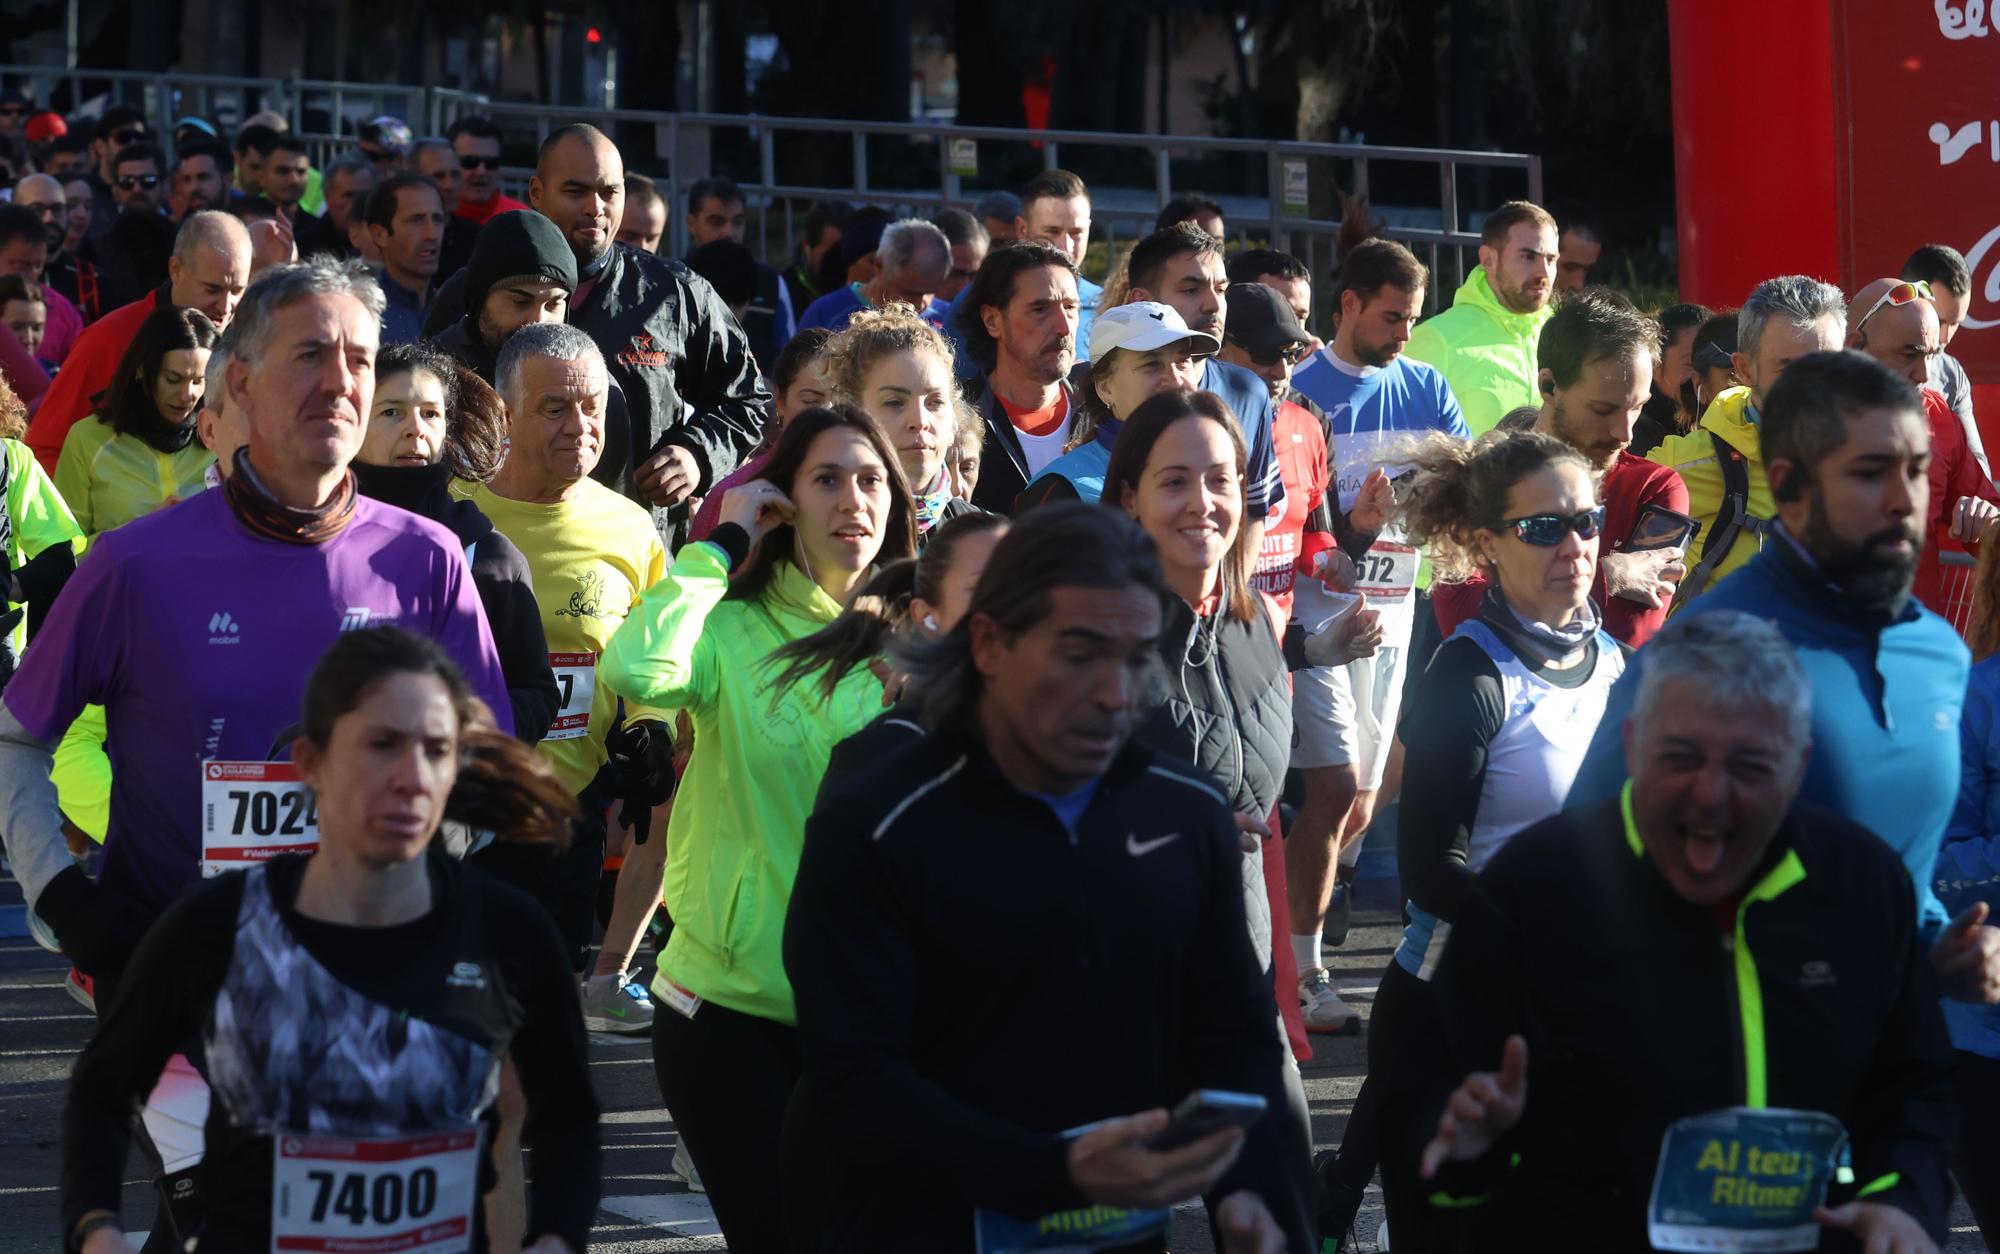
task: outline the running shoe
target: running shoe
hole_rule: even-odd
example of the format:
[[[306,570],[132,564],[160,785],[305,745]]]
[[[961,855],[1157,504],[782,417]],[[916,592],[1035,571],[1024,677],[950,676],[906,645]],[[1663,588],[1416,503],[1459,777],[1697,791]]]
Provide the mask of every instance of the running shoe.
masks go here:
[[[646,989],[630,979],[628,972],[592,977],[585,981],[582,991],[583,1023],[588,1031],[628,1034],[646,1033],[652,1029],[655,1008]]]
[[[1299,994],[1305,1026],[1309,1032],[1340,1035],[1358,1034],[1361,1030],[1360,1016],[1341,999],[1333,987],[1329,972],[1322,967],[1314,967],[1302,973],[1299,983]]]
[[[38,945],[51,953],[58,954],[62,952],[60,943],[53,930],[31,906],[27,906],[25,911],[28,927],[31,935]]]
[[[1364,1197],[1363,1191],[1341,1183],[1338,1178],[1338,1152],[1333,1150],[1319,1152],[1314,1160],[1316,1228],[1319,1241],[1318,1254],[1351,1254],[1356,1249],[1354,1225]]]
[[[64,988],[72,998],[92,1014],[96,1013],[94,994],[94,980],[72,966],[64,983]]]
[[[670,1178],[678,1179],[685,1183],[690,1191],[704,1194],[706,1191],[691,1157],[686,1149],[683,1141],[676,1145],[671,1164]]]

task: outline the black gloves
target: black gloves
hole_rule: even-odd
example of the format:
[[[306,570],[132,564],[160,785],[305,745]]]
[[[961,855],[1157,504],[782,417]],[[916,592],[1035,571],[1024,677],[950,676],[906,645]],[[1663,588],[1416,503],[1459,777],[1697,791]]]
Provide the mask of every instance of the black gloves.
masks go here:
[[[634,842],[643,843],[647,837],[647,825],[637,817],[640,813],[663,805],[672,797],[678,782],[675,768],[673,728],[652,719],[625,723],[607,738],[607,747],[611,761],[618,766],[623,780],[621,822],[634,828]]]
[[[80,867],[71,866],[53,878],[34,903],[34,909],[55,932],[65,954],[81,972],[94,976],[115,975],[124,968],[147,929],[148,921],[139,910],[103,891]]]

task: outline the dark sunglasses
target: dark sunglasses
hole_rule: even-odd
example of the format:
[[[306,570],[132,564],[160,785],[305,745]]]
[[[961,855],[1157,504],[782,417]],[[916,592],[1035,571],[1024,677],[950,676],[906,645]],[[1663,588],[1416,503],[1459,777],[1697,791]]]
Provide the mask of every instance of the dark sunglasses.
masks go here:
[[[1511,529],[1523,543],[1537,547],[1554,547],[1560,544],[1569,532],[1574,531],[1580,539],[1587,541],[1597,537],[1604,523],[1605,509],[1601,506],[1574,515],[1542,514],[1501,521],[1500,530]]]
[[[147,138],[147,132],[141,128],[120,129],[112,134],[112,139],[115,144],[123,146],[138,142]]]
[[[25,116],[29,111],[25,106],[15,105],[0,105],[0,116],[17,117]]]
[[[502,162],[500,157],[496,156],[489,157],[477,156],[460,156],[460,165],[466,169],[483,169],[500,170]]]
[[[161,182],[161,177],[156,174],[139,176],[121,176],[116,181],[118,186],[123,190],[132,191],[142,188],[151,190]]]

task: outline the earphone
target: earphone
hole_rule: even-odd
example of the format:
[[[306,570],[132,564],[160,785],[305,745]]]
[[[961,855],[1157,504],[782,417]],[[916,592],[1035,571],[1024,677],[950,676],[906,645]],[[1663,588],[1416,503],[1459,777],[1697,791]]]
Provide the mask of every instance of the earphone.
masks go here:
[[[938,630],[934,616],[927,614],[922,621],[923,626],[928,630],[934,632]]]

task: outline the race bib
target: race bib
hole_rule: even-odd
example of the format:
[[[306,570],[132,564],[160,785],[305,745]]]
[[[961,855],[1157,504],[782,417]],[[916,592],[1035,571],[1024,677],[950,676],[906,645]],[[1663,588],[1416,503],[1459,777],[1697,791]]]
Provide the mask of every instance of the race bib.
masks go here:
[[[477,1128],[408,1138],[353,1138],[280,1135],[274,1139],[272,1251],[305,1251],[326,1254],[458,1254],[471,1248],[481,1136]]]
[[[316,802],[292,762],[210,760],[202,763],[201,874],[206,877],[237,869],[285,853],[314,853],[319,843]]]
[[[595,693],[597,655],[592,653],[553,653],[548,656],[561,693],[561,708],[544,740],[566,740],[586,736]]]
[[[1812,1212],[1824,1202],[1846,1134],[1840,1121],[1824,1113],[1789,1109],[1732,1108],[1677,1120],[1664,1136],[1648,1210],[1649,1239],[1655,1248],[1667,1251],[1804,1251],[1818,1248],[1822,1234]]]
[[[1382,602],[1382,608],[1409,602],[1415,587],[1420,555],[1413,546],[1379,539],[1356,564],[1357,576],[1355,591],[1365,594],[1371,603]]]

